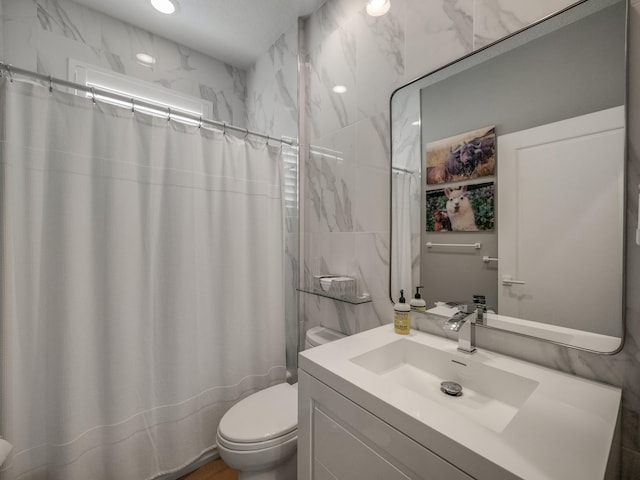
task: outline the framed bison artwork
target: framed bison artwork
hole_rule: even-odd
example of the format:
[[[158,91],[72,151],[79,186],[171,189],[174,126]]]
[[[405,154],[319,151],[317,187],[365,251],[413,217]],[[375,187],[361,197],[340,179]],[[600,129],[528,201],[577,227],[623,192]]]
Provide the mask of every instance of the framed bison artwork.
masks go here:
[[[464,231],[488,231],[494,229],[494,208],[495,184],[492,182],[467,185],[458,185],[448,188],[426,190],[426,231],[431,232]]]
[[[496,160],[495,126],[491,126],[428,143],[426,147],[426,185],[436,185],[494,175]]]

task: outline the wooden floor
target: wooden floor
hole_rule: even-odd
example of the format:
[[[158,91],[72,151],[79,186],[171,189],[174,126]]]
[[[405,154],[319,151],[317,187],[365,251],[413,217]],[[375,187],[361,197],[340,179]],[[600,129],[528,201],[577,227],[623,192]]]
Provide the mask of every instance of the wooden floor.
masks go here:
[[[197,470],[187,475],[180,478],[179,480],[237,480],[238,476],[238,472],[225,464],[222,459],[219,458],[209,463],[204,465]]]

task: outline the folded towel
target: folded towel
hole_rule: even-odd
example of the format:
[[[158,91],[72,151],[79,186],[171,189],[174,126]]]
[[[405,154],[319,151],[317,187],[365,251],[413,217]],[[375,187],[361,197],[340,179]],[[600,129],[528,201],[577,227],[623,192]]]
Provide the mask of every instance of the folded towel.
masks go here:
[[[0,438],[0,465],[2,465],[11,451],[13,447],[10,443],[5,440]]]

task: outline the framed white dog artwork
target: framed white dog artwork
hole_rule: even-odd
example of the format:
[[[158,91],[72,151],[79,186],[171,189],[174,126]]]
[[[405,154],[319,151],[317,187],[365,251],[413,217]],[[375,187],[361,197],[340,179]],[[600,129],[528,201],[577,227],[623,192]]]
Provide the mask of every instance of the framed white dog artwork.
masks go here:
[[[495,214],[494,210],[495,186],[494,182],[476,184],[458,185],[426,191],[426,231],[431,232],[466,231],[490,231],[494,229]]]

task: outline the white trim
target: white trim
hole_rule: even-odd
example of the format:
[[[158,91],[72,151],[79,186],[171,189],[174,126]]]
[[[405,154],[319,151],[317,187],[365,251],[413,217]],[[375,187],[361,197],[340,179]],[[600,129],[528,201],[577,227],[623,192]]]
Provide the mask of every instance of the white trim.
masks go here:
[[[156,104],[162,108],[162,113],[151,111],[146,113],[165,115],[167,107],[178,113],[187,113],[198,117],[211,118],[213,110],[212,102],[175,91],[150,82],[124,75],[70,58],[68,62],[68,80],[80,84],[93,87]]]

